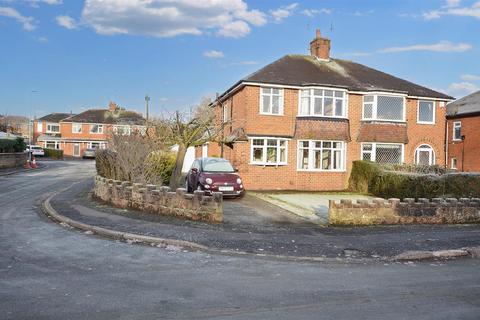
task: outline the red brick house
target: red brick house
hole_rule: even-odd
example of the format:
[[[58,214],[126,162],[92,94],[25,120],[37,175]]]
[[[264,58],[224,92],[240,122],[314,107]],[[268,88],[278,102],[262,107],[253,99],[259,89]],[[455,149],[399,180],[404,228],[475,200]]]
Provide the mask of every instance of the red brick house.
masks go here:
[[[254,190],[341,190],[346,188],[353,160],[363,159],[386,163],[396,163],[445,164],[445,103],[453,99],[449,96],[351,61],[330,58],[330,40],[321,37],[319,30],[310,44],[310,55],[287,55],[240,80],[222,94],[212,106],[215,110],[217,125],[224,126],[223,137],[226,142],[223,146],[213,142],[197,150],[197,156],[222,156],[228,159],[237,167],[247,189]]]
[[[480,172],[480,158],[479,154],[480,150],[480,90],[454,102],[447,105],[447,138],[448,166],[454,170],[470,172]]]
[[[109,134],[113,132],[128,134],[133,131],[138,130],[142,131],[145,130],[145,119],[139,114],[135,112],[126,110],[111,102],[108,109],[90,109],[78,114],[55,113],[47,115],[34,121],[34,129],[35,141],[40,145],[46,148],[61,149],[66,156],[81,157],[85,149],[90,148],[104,148],[107,146]]]

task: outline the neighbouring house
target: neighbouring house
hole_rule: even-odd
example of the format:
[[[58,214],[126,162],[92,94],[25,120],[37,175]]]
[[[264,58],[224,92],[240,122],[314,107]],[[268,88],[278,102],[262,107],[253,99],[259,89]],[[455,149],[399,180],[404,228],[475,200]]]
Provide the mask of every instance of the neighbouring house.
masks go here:
[[[82,157],[85,149],[90,148],[105,148],[108,143],[108,138],[111,133],[126,134],[136,131],[144,132],[146,129],[146,122],[142,115],[133,111],[126,110],[111,101],[108,109],[90,109],[78,114],[58,113],[50,114],[34,121],[34,130],[37,144],[47,148],[60,149],[64,151],[65,156]]]
[[[31,133],[30,135],[31,129],[30,122],[28,118],[23,116],[7,115],[3,115],[5,116],[0,115],[0,131],[2,131],[13,134],[17,136],[22,137],[27,141],[30,139]]]
[[[346,188],[353,161],[361,159],[385,163],[445,164],[445,105],[452,97],[354,62],[330,57],[330,40],[322,37],[318,29],[316,36],[310,43],[310,55],[287,55],[240,80],[218,97],[212,105],[216,116],[216,125],[223,127],[222,144],[211,142],[195,151],[197,156],[222,156],[230,160],[239,171],[247,190],[341,190]]]
[[[448,161],[447,165],[454,170],[470,172],[480,172],[480,158],[479,154],[480,150],[480,90],[465,97],[448,104],[447,107],[447,134],[446,136],[448,156]]]

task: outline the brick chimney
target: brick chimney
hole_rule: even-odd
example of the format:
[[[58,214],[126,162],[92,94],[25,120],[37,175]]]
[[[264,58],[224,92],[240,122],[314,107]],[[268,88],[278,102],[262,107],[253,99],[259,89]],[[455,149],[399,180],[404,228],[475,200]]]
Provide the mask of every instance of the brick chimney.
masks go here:
[[[316,29],[316,36],[310,43],[310,53],[312,56],[316,56],[317,58],[325,60],[329,60],[330,58],[330,39],[324,38],[321,37],[320,29]]]
[[[109,111],[113,111],[112,112],[116,111],[118,106],[117,105],[115,102],[111,101],[109,103]]]

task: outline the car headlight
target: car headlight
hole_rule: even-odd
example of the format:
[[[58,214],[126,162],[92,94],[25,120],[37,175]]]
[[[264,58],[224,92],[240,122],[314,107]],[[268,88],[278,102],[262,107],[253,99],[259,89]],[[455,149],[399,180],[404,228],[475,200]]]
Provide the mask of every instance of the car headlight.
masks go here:
[[[239,178],[237,178],[236,182],[238,183],[236,184],[241,184],[242,182],[243,181]]]
[[[213,182],[214,181],[210,178],[206,178],[205,181],[207,184],[212,184]]]

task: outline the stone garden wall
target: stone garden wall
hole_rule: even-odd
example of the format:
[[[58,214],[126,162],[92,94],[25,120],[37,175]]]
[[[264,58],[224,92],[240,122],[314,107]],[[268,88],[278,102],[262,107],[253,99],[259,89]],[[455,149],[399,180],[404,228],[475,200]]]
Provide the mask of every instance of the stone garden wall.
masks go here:
[[[330,200],[329,207],[329,223],[332,225],[363,225],[386,224],[447,224],[480,223],[480,198],[462,198],[458,199],[454,198],[435,198],[431,200],[424,198],[419,198],[417,201],[413,198],[406,198],[402,200],[394,198],[388,199],[376,198],[371,202],[364,200],[359,200],[355,201],[342,199],[339,204],[335,200]]]
[[[95,176],[94,194],[96,197],[117,207],[122,208],[131,208],[153,213],[172,216],[194,220],[199,220],[211,222],[221,222],[223,219],[223,198],[222,193],[214,192],[212,196],[206,196],[203,191],[195,191],[194,194],[188,194],[184,188],[178,188],[174,193],[167,186],[158,187],[155,185],[146,185],[138,183],[133,183],[105,178],[100,176]]]
[[[28,152],[20,152],[18,153],[0,153],[0,169],[6,168],[10,168],[22,166],[27,162],[28,158]]]

